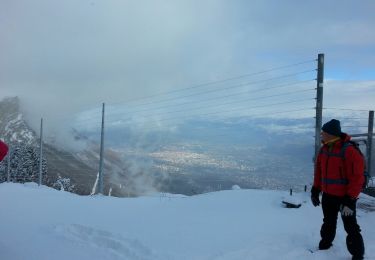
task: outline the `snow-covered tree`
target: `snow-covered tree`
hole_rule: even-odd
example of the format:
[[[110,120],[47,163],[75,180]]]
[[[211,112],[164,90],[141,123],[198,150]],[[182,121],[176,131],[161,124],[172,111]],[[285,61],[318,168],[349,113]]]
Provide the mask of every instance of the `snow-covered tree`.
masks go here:
[[[53,188],[64,191],[73,192],[74,192],[75,186],[74,184],[71,184],[71,182],[70,178],[63,178],[60,176],[59,175],[56,181],[52,186],[53,186]]]
[[[38,182],[39,178],[39,150],[35,147],[19,144],[10,147],[12,148],[7,156],[10,156],[10,182],[18,182],[22,183],[27,182]],[[0,163],[0,182],[3,182],[7,180],[8,166],[7,157]],[[44,157],[42,160],[42,182],[45,183],[47,182],[47,165]]]

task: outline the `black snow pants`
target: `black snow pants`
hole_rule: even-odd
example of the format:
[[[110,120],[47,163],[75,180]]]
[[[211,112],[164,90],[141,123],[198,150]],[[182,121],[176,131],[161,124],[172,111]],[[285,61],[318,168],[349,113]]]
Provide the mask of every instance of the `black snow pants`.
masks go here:
[[[343,198],[323,193],[322,199],[323,219],[323,224],[320,231],[322,240],[321,239],[321,243],[331,245],[335,237],[336,233],[337,220]],[[354,210],[354,214],[351,216],[342,216],[342,220],[344,225],[344,228],[347,233],[346,243],[348,251],[354,256],[363,256],[365,251],[363,239],[360,232],[361,231],[360,227],[357,223],[356,214],[356,210]]]

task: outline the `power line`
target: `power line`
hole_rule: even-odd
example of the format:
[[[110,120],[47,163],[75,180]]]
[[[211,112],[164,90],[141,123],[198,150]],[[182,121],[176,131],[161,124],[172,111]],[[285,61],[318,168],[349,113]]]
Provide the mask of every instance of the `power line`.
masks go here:
[[[315,109],[311,107],[309,108],[304,108],[288,110],[281,111],[275,112],[272,113],[272,115],[276,114],[291,113],[305,111],[311,111]],[[249,117],[259,117],[261,116],[270,115],[269,111],[268,113],[261,113],[251,114],[247,116]],[[146,128],[145,128],[140,129],[144,131],[155,130],[155,127],[148,127]],[[158,120],[161,121],[169,121],[167,120]],[[185,118],[187,119],[191,118],[189,117],[190,118]],[[205,115],[207,115],[206,113]],[[174,117],[173,119],[175,119]]]
[[[181,116],[159,119],[158,122],[173,121],[171,120],[182,119],[187,119],[198,116],[204,116],[213,115],[221,113],[237,111],[247,111],[250,109],[255,108],[268,107],[282,105],[296,103],[302,102],[310,100],[314,100],[313,98],[309,98],[307,99],[303,99],[291,101],[275,103],[271,104],[256,106],[249,107],[245,108],[237,108],[226,110],[219,111],[208,113],[204,113],[197,115]],[[303,111],[312,110],[315,108],[307,108],[305,109],[297,109],[282,111],[273,112],[271,113],[272,115],[276,114],[287,113]],[[252,116],[257,116],[270,115],[270,112],[265,112],[267,113],[255,114],[249,115]],[[117,120],[114,123],[125,122],[125,120]],[[105,124],[109,124],[113,123],[113,121],[112,122],[108,120]],[[127,118],[126,120],[130,120],[132,118]],[[140,117],[143,118],[148,118],[146,117]]]
[[[366,128],[369,126],[360,126],[348,125],[344,125],[340,127],[345,128],[358,128],[356,127],[361,128]]]
[[[207,82],[176,90],[161,92],[156,94],[125,101],[121,102],[122,103],[131,102],[135,102],[141,100],[152,98],[159,96],[168,94],[175,93],[191,89],[194,89],[202,87],[216,84],[226,82],[243,78],[257,75],[278,70],[281,70],[287,68],[298,66],[304,64],[310,63],[314,61],[316,61],[316,59],[312,59],[314,60],[309,60],[296,63],[282,66],[264,70],[262,71],[252,73],[244,74],[237,76],[232,77],[214,81]],[[112,103],[115,104],[119,104],[117,103]]]
[[[297,109],[281,111],[276,112],[272,112],[272,115],[277,114],[288,113],[304,111],[310,110],[314,110],[316,109],[312,107],[310,108]],[[269,115],[269,112],[265,113],[263,113],[251,115],[249,116],[255,117],[267,115]],[[312,100],[314,99],[309,99]],[[307,100],[309,100],[308,98]]]
[[[192,110],[203,109],[210,108],[214,108],[227,105],[233,104],[237,104],[253,100],[257,101],[262,99],[266,99],[268,98],[284,96],[299,93],[311,91],[316,89],[306,89],[304,90],[296,91],[279,94],[252,98],[247,98],[242,100],[238,100],[221,103],[217,105],[218,104],[213,104],[196,107],[186,109],[174,110],[161,113],[155,113],[147,115],[141,115],[139,116],[144,118],[147,117],[162,116],[162,115],[178,113],[185,112]],[[132,119],[131,117],[124,120],[128,120]],[[109,114],[108,117],[109,117],[114,114]]]
[[[351,111],[366,112],[371,111],[369,110],[354,109],[340,108],[325,107],[322,109],[331,110],[336,110]]]
[[[312,100],[314,100],[313,98],[309,98],[307,99],[303,99],[291,101],[274,103],[265,105],[254,106],[245,108],[236,108],[232,109],[213,112],[207,113],[203,113],[196,115],[182,116],[159,119],[158,122],[162,122],[175,120],[178,119],[189,119],[195,116],[205,116],[236,111],[246,111],[249,109],[255,108],[268,107],[280,105],[296,103]],[[271,113],[272,115],[286,113],[298,112],[302,111],[313,110],[314,108],[312,107],[310,108],[296,109],[288,110],[273,112]],[[114,121],[108,120],[106,121],[106,125],[112,125],[116,124],[120,125],[124,124],[127,120],[131,120],[131,118],[127,118],[127,119],[118,120]],[[266,115],[270,115],[270,112],[266,112],[264,113],[259,113],[247,115],[247,116],[254,117],[262,116]],[[87,126],[87,124],[82,125],[78,124],[75,124],[75,126]],[[98,122],[92,122],[98,124],[99,124],[99,120]]]
[[[336,119],[345,120],[365,120],[369,118],[363,117],[345,117],[335,116]],[[323,118],[330,118],[333,116],[323,116]]]
[[[218,89],[210,90],[205,91],[183,96],[175,97],[157,101],[140,104],[135,105],[137,106],[141,106],[159,103],[170,101],[175,101],[175,100],[204,94],[221,91],[249,85],[252,84],[274,80],[288,77],[293,76],[304,73],[315,71],[315,70],[309,70],[280,76],[261,80],[240,84],[233,86]],[[257,92],[284,87],[287,87],[296,84],[305,82],[312,81],[312,79],[308,80],[297,82],[276,86],[255,90],[252,92]],[[209,100],[202,100],[198,102],[205,102],[213,100],[216,100],[224,98],[239,95],[241,94],[239,93],[223,96],[207,99]],[[162,94],[175,93],[183,90],[177,90],[179,91],[165,92]],[[171,105],[166,106],[152,109],[153,110],[173,106]],[[185,90],[192,89],[198,86],[194,86],[192,87],[183,89]],[[146,111],[151,110],[150,108],[148,109],[143,109],[142,111]],[[192,103],[194,102],[186,102],[182,105]],[[84,120],[87,121],[91,121],[89,117]],[[229,81],[229,79],[226,79],[219,82]],[[285,67],[290,67],[294,65],[282,66]],[[250,100],[255,100],[258,98],[247,99]],[[207,84],[205,85],[209,85],[213,84],[213,82]],[[111,113],[111,115],[115,115],[117,113]],[[235,101],[237,103],[244,101]],[[297,63],[300,64],[308,62]],[[198,103],[196,100],[194,103]],[[258,73],[253,73],[254,75]],[[265,96],[261,98],[266,98]],[[198,109],[197,107],[193,109]],[[182,112],[183,110],[178,111]],[[97,117],[90,117],[95,118]],[[229,78],[232,79],[234,78]],[[92,123],[94,122],[89,122]]]
[[[236,108],[227,110],[217,111],[216,112],[204,113],[196,115],[191,115],[187,117],[182,117],[180,116],[176,117],[166,118],[158,120],[158,122],[173,120],[178,119],[190,118],[193,116],[203,116],[212,115],[229,112],[238,111],[246,111],[250,109],[255,108],[269,107],[273,106],[289,104],[307,101],[308,100],[315,100],[312,98],[307,98],[309,99],[292,100],[294,101],[280,102],[271,104],[254,106],[243,108]],[[277,114],[280,112],[272,112],[272,114]],[[270,114],[270,112],[266,113],[264,114]],[[122,123],[125,120],[121,120]],[[291,112],[293,111],[288,111]]]
[[[275,103],[271,104],[255,106],[244,108],[238,108],[227,110],[208,113],[199,114],[198,116],[202,116],[218,114],[228,112],[237,111],[246,110],[254,108],[270,107],[271,106],[287,104],[296,103],[309,100],[314,100],[310,98],[308,99],[304,99],[292,101]],[[182,117],[174,117],[170,118],[166,118],[158,120],[159,121],[167,121],[173,119],[179,119]]]
[[[222,99],[227,97],[236,96],[240,95],[241,93],[234,94],[223,96],[215,97],[203,100],[195,101],[190,101],[178,104],[168,104],[168,105],[151,108],[146,108],[132,111],[132,113],[146,112],[151,110],[153,111],[165,108],[178,106],[180,105],[200,103],[210,101],[214,101]],[[296,85],[296,84],[309,82],[315,79],[309,79],[309,80],[293,82],[292,83],[284,84],[256,90],[252,91],[252,93],[256,93],[268,90],[288,87],[292,85]],[[311,90],[315,90],[313,89],[290,92],[286,94],[275,95],[262,97],[258,98],[260,99],[277,96],[281,96],[301,92],[305,92]],[[188,97],[187,95],[182,97],[172,98],[158,102],[154,102],[154,104],[169,101],[176,100]],[[125,113],[122,111],[117,112],[113,112],[108,114],[108,116],[120,115]],[[259,99],[256,97],[240,101],[229,102],[232,103],[237,103],[251,100],[255,100]],[[97,119],[97,115],[93,117],[90,117],[80,121],[80,122],[89,121],[92,119]],[[202,93],[196,93],[188,96],[195,96]],[[171,111],[169,112],[163,112],[169,114],[177,111]],[[200,108],[211,107],[209,106],[203,106]],[[211,105],[212,107],[216,105]],[[210,92],[217,91],[215,90]],[[153,103],[148,103],[151,104]]]
[[[312,107],[308,108],[303,108],[287,110],[272,112],[272,115],[278,114],[289,113],[299,112],[306,111],[312,111],[315,109]],[[161,121],[171,121],[175,119],[190,119],[193,117],[191,116],[188,117],[177,117],[165,119],[158,120],[157,124],[158,123]],[[269,112],[265,113],[258,113],[247,115],[249,117],[259,117],[267,115],[271,115],[270,114]],[[142,127],[140,130],[144,131],[155,130],[155,127]],[[212,114],[214,113],[208,113],[204,114],[200,114],[199,116],[203,116]],[[169,126],[162,126],[165,128],[170,127],[174,127],[177,125]],[[111,123],[112,122],[108,122],[109,126]],[[154,123],[152,124],[156,126],[156,123]],[[312,99],[307,99],[310,100],[314,100]],[[304,100],[299,100],[302,101],[306,101]],[[290,103],[292,102],[287,102]]]
[[[315,131],[315,128],[310,128],[304,127],[306,128],[301,128],[295,127],[297,128],[291,128],[281,129],[281,131],[291,131],[302,130],[306,130],[304,131],[308,130],[312,132]]]
[[[308,70],[290,74],[280,76],[261,80],[249,82],[223,88],[211,90],[209,90],[202,92],[195,93],[188,95],[170,98],[151,102],[133,105],[133,108],[138,106],[142,106],[154,104],[161,103],[169,101],[174,101],[176,100],[194,96],[216,92],[231,89],[249,85],[258,83],[265,82],[277,79],[285,78],[309,72],[316,71],[315,69],[313,70]],[[308,79],[310,80],[299,81],[281,85],[255,90],[252,92],[258,92],[273,89],[284,87],[286,87],[300,83],[303,83],[314,80],[316,79]],[[117,103],[113,103],[108,106],[112,106]],[[233,96],[238,94],[233,94],[231,95],[226,95],[229,96]],[[211,100],[215,100],[215,98],[211,98]],[[144,110],[150,110],[150,108],[146,109]],[[225,97],[221,97],[219,98],[223,98]]]
[[[311,107],[309,108],[303,108],[287,110],[272,112],[272,115],[279,114],[292,113],[306,111],[311,111],[315,109],[316,108]],[[268,112],[265,113],[259,113],[247,115],[249,117],[258,117],[267,116],[271,114]],[[148,127],[144,128],[140,129],[144,131],[155,130],[155,127]],[[158,120],[161,121],[171,121],[177,118],[168,118],[170,119]],[[192,117],[188,117],[182,118],[184,117],[177,117],[180,119],[189,119]],[[109,121],[109,122],[106,123],[109,125],[113,124],[114,123]],[[162,126],[165,127],[172,127],[172,125],[170,126]],[[201,114],[200,116],[204,115],[208,115],[206,114]],[[310,128],[308,127],[304,127],[305,129]],[[175,126],[177,125],[173,125],[173,127]],[[87,126],[87,125],[88,124],[84,125]],[[314,99],[309,99],[312,100]],[[300,100],[303,101],[305,100]]]
[[[193,104],[210,101],[214,101],[230,97],[239,96],[239,95],[248,94],[248,91],[243,91],[238,93],[222,96],[214,97],[212,98],[195,101],[196,100],[175,104],[171,104],[163,106],[158,107],[154,107],[136,110],[131,112],[133,113],[144,112],[152,110],[153,111],[166,108],[173,107],[179,105]],[[282,88],[289,87],[293,85],[309,82],[315,80],[313,79],[309,79],[311,80],[299,81],[295,82],[286,84],[279,85],[277,86],[260,89],[254,90],[251,93],[251,94],[260,92],[268,90]],[[118,113],[114,112],[109,115],[112,115],[116,114]]]
[[[295,73],[279,76],[271,78],[254,81],[235,85],[227,87],[210,90],[202,91],[187,95],[170,98],[164,99],[157,101],[147,102],[138,104],[132,106],[134,107],[148,105],[170,101],[175,101],[176,99],[180,99],[195,96],[221,91],[230,89],[237,88],[254,84],[263,83],[261,82],[273,81],[271,80],[286,78],[314,71],[316,70],[305,70],[307,71],[303,71]],[[116,104],[126,104],[123,102],[119,103],[113,103],[109,105],[112,106]],[[170,94],[170,92],[167,93]]]

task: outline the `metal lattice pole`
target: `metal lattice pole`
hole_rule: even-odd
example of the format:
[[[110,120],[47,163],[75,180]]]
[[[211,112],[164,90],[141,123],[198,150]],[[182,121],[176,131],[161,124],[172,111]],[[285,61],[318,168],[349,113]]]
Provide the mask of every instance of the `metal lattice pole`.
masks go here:
[[[43,156],[43,118],[41,118],[40,133],[40,149],[39,166],[39,178],[38,185],[40,186],[42,183],[42,172]]]
[[[9,184],[10,180],[10,173],[11,157],[11,147],[10,144],[8,148],[7,163],[7,181]]]
[[[104,190],[103,183],[103,169],[104,143],[104,122],[105,116],[104,118],[105,112],[105,105],[103,102],[102,111],[102,117],[101,134],[101,138],[100,151],[100,155],[99,170],[98,191],[100,194],[104,194],[103,191]]]
[[[321,145],[320,132],[321,134],[322,121],[323,99],[323,90],[324,68],[324,54],[318,54],[318,58],[317,81],[317,88],[316,107],[316,111],[315,138],[315,150],[314,161],[318,154]]]
[[[371,164],[372,156],[372,147],[373,133],[374,115],[374,111],[369,111],[368,129],[367,144],[367,170],[370,177],[372,177],[373,176],[372,171],[372,162]]]

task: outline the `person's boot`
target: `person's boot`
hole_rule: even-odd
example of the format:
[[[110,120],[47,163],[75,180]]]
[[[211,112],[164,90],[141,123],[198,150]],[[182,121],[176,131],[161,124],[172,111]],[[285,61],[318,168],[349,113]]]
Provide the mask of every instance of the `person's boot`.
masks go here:
[[[322,239],[319,243],[319,250],[325,250],[329,249],[332,245],[332,244],[331,242],[327,242],[323,240]]]
[[[352,234],[347,236],[346,242],[348,251],[353,255],[352,260],[360,260],[364,259],[364,254],[365,252],[363,239],[360,233],[355,233],[357,234]]]

